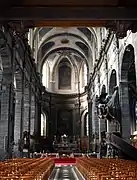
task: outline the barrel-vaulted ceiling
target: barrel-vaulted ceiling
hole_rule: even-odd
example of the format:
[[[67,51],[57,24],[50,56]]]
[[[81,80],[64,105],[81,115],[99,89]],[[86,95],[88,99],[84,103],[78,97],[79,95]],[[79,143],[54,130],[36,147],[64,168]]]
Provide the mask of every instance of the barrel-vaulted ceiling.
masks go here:
[[[37,61],[39,71],[43,70],[42,69],[43,64],[47,61],[51,61],[55,60],[55,59],[59,61],[62,57],[66,56],[70,58],[68,59],[75,60],[75,62],[77,62],[81,61],[82,64],[83,60],[86,63],[88,71],[92,71],[93,65],[94,60],[95,61],[96,57],[96,53],[94,52],[98,50],[98,42],[96,32],[96,28],[80,27],[79,28],[75,27],[64,28],[60,27],[56,27],[52,28],[48,27],[47,28],[43,27],[44,28],[36,28],[34,31],[32,46],[33,50],[37,53],[35,53],[35,57]]]

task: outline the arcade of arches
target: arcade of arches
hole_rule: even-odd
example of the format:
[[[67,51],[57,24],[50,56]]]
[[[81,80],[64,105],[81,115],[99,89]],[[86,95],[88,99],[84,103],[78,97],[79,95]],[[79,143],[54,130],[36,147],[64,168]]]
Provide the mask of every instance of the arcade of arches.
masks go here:
[[[29,31],[24,33],[19,32],[10,26],[1,25],[0,30],[0,123],[0,158],[3,159],[9,157],[19,157],[23,156],[24,139],[25,137],[28,147],[35,144],[33,151],[51,151],[55,152],[59,150],[58,144],[66,137],[69,142],[76,145],[73,151],[78,152],[83,152],[100,153],[101,149],[100,144],[112,134],[119,134],[120,138],[125,140],[123,141],[136,147],[135,137],[137,129],[137,92],[136,88],[137,48],[137,33],[133,33],[129,30],[126,37],[119,39],[114,32],[104,27],[40,27],[29,29]],[[105,156],[109,156],[111,143],[110,141]],[[42,141],[50,143],[50,147],[43,145]],[[32,149],[28,148],[28,156]],[[70,146],[68,151],[72,150]]]

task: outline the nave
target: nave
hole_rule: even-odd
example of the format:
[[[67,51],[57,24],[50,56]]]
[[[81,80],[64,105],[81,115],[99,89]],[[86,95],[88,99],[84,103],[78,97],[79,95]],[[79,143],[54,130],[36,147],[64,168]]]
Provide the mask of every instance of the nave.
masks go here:
[[[53,171],[50,177],[49,176],[49,180],[84,180],[83,176],[82,176],[76,167],[71,165],[59,165],[61,166],[56,166]]]
[[[137,162],[135,161],[120,159],[109,158],[100,159],[87,156],[83,157],[71,158],[68,157],[67,159],[63,157],[55,158],[57,157],[35,158],[21,158],[13,159],[1,162],[0,163],[0,180],[55,180],[137,180]],[[66,161],[70,162],[66,165],[65,163]],[[64,163],[60,163],[58,162],[63,162],[64,160]],[[75,159],[75,164],[74,162]]]

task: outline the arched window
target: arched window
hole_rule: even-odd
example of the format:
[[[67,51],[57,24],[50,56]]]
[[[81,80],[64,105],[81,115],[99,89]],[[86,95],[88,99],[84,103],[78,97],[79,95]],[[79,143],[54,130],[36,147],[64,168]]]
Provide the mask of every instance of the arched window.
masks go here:
[[[50,76],[49,78],[50,72],[50,71],[48,63],[44,63],[42,73],[42,81],[43,85],[47,88],[49,88],[49,82]]]
[[[59,80],[58,83],[58,88],[64,90],[72,89],[71,88],[71,68],[68,63],[68,62],[69,61],[65,62],[64,61],[59,64],[58,73],[58,77],[59,75],[58,80]]]
[[[16,87],[16,77],[14,75],[14,87],[16,90],[17,85]]]
[[[83,87],[85,87],[87,84],[87,67],[85,63],[84,62],[81,69],[82,71],[81,72],[82,86]]]
[[[87,84],[87,67],[85,63],[84,65],[84,86],[88,85]]]
[[[118,84],[117,83],[116,70],[113,69],[111,74],[109,86],[109,95],[112,95],[114,91],[114,87]]]
[[[41,136],[46,136],[46,115],[42,114],[41,115]]]

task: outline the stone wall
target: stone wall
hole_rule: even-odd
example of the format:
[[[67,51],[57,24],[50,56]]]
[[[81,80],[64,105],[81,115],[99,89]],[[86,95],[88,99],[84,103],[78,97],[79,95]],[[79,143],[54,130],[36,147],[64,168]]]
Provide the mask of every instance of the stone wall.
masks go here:
[[[34,128],[34,122],[40,120],[40,113],[36,118],[34,110],[37,103],[35,103],[36,98],[40,100],[41,92],[41,80],[36,70],[36,66],[32,57],[31,53],[30,48],[27,42],[26,33],[25,29],[21,28],[17,28],[18,24],[9,24],[1,26],[0,33],[0,44],[1,66],[1,73],[2,77],[0,83],[1,90],[0,93],[0,153],[0,158],[3,159],[10,157],[14,154],[14,156],[18,156],[22,153],[19,150],[19,142],[22,138],[25,130],[29,132],[30,134],[34,134],[38,132],[38,130]]]
[[[130,53],[132,51],[132,47],[134,52],[135,70],[137,66],[136,57],[137,47],[136,42],[137,44],[137,33],[131,33],[129,30],[127,33],[127,37],[126,37],[122,39],[117,39],[116,35],[112,33],[112,32],[107,35],[106,40],[102,47],[101,48],[99,56],[96,64],[95,64],[93,73],[90,79],[88,87],[89,93],[89,101],[92,101],[92,109],[91,113],[92,121],[92,135],[96,132],[99,127],[99,124],[95,122],[100,120],[96,116],[96,112],[94,104],[95,104],[95,97],[101,95],[102,86],[105,85],[106,89],[106,93],[110,94],[112,90],[111,84],[112,82],[111,76],[114,70],[116,71],[116,84],[118,87],[119,94],[119,98],[121,110],[121,127],[122,135],[125,140],[129,142],[130,136],[133,132],[135,130],[135,126],[133,129],[131,121],[133,121],[132,120],[130,116],[129,109],[128,85],[128,69],[132,60]],[[114,131],[114,124],[107,121],[107,130],[112,131]],[[129,60],[123,60],[125,59],[123,58],[129,58]],[[124,71],[122,71],[122,66],[124,69]],[[125,65],[124,62],[128,62]],[[126,52],[126,57],[124,55]],[[128,56],[127,54],[128,52],[129,54]],[[124,79],[123,77],[124,74]]]
[[[68,130],[70,132],[71,136],[80,136],[81,134],[81,128],[82,128],[80,124],[82,124],[81,119],[82,112],[87,109],[87,93],[80,94],[80,107],[79,104],[79,98],[78,94],[73,94],[69,95],[64,94],[64,95],[46,92],[44,92],[42,100],[43,100],[42,105],[42,111],[47,115],[48,119],[47,120],[48,132],[47,136],[48,135],[52,137],[57,134],[61,133],[59,129],[61,125],[59,122],[59,120],[61,124],[61,118],[63,118],[61,115],[61,113],[65,113],[66,111],[66,116],[69,112],[69,116],[68,119],[66,119],[66,126],[69,125]],[[64,117],[65,118],[67,118],[68,117]],[[65,119],[64,120],[65,123]]]

